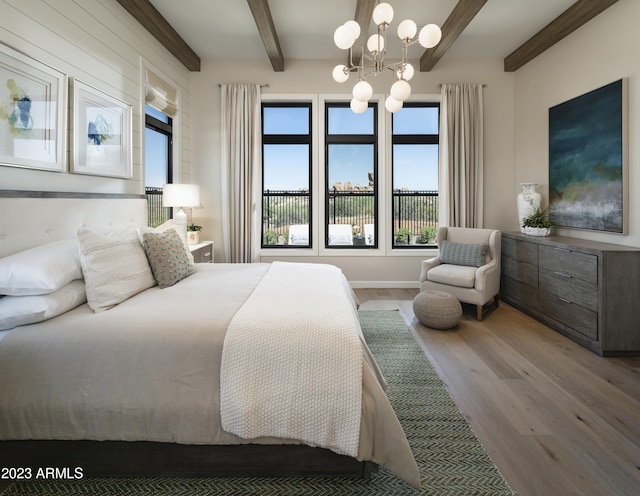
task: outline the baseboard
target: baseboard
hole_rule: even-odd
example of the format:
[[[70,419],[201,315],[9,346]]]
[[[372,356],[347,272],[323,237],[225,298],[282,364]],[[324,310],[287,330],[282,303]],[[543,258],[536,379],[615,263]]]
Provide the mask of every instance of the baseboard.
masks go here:
[[[349,281],[350,285],[355,289],[397,289],[419,289],[420,285],[419,281]]]

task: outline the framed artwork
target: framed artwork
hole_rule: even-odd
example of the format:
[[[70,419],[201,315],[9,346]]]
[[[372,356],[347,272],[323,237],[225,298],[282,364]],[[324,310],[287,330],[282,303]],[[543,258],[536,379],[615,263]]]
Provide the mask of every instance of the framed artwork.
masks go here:
[[[549,219],[556,226],[619,233],[627,233],[628,211],[627,176],[628,172],[627,79],[623,78],[549,109]]]
[[[73,115],[72,162],[72,169],[74,173],[126,178],[132,178],[132,149],[131,144],[132,122],[132,112],[131,105],[105,93],[77,79],[72,79],[71,86]]]
[[[38,169],[61,172],[66,170],[66,119],[67,105],[66,94],[67,78],[65,74],[3,44],[0,44],[0,165]]]

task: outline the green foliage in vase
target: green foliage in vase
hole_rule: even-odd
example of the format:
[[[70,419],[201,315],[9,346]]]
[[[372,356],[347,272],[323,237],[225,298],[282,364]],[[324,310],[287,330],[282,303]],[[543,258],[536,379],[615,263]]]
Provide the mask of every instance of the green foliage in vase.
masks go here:
[[[538,206],[535,211],[528,216],[523,219],[523,227],[540,228],[552,228],[552,223],[548,220],[547,209],[542,209]]]

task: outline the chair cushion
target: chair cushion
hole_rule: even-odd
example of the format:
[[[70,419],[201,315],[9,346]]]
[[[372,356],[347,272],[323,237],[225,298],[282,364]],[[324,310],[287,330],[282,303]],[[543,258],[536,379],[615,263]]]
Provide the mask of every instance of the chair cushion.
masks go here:
[[[446,264],[441,264],[428,271],[427,276],[427,280],[438,283],[465,288],[473,288],[475,283],[475,277],[477,269],[474,267],[460,265]]]
[[[470,243],[459,243],[446,240],[442,240],[440,248],[440,259],[441,263],[477,267],[484,265],[485,261],[486,244],[480,243],[476,244]]]

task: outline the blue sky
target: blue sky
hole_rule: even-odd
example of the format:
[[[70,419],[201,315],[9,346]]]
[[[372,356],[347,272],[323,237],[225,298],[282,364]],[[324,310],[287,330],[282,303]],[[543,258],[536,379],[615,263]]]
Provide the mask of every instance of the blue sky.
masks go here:
[[[436,145],[395,145],[393,151],[395,164],[394,169],[394,188],[405,188],[411,190],[438,190],[438,150]],[[264,179],[264,189],[279,190],[298,190],[308,185],[308,145],[265,145],[264,150],[265,174]],[[330,145],[328,152],[330,166],[328,184],[332,185],[337,182],[368,185],[368,172],[373,170],[373,145]],[[308,125],[307,108],[265,108],[265,134],[308,134]],[[397,134],[430,133],[438,134],[438,109],[412,108],[405,108],[394,115],[394,129]],[[373,130],[372,108],[362,114],[355,114],[348,108],[330,108],[329,117],[329,133],[334,134],[371,134]],[[384,165],[381,161],[378,174],[382,174]]]
[[[393,152],[394,159],[393,184],[394,188],[414,190],[438,190],[438,150],[436,145],[395,145]],[[309,180],[309,170],[308,165],[309,149],[307,144],[294,145],[265,145],[264,150],[265,173],[264,178],[264,188],[274,190],[296,190],[307,187]],[[373,147],[369,145],[331,145],[329,152],[331,166],[328,179],[329,184],[350,182],[364,186],[368,184],[368,172],[373,170]],[[298,107],[265,107],[265,134],[307,134],[309,130],[307,109]],[[394,132],[398,134],[425,133],[438,133],[437,110],[407,107],[394,114]],[[146,130],[146,186],[162,187],[166,182],[166,140],[162,135]],[[331,126],[329,131],[336,134],[353,133],[373,133],[371,108],[363,114],[355,114],[348,108],[332,108],[329,119]],[[380,161],[378,174],[382,174],[385,164]]]

